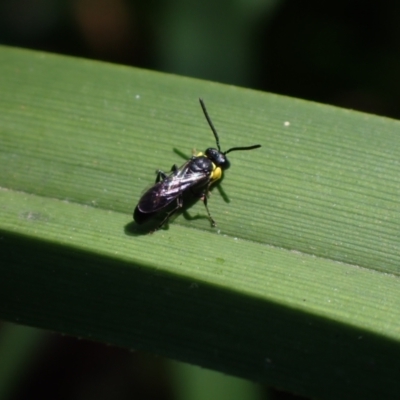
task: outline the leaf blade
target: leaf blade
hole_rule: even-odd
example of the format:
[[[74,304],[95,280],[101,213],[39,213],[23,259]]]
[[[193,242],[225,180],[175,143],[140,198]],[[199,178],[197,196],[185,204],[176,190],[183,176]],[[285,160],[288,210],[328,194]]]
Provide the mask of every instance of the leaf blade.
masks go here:
[[[0,85],[5,89],[0,101],[5,120],[0,129],[2,236],[7,244],[5,262],[0,268],[0,314],[2,318],[152,351],[310,395],[343,397],[362,392],[368,398],[385,379],[386,394],[399,389],[394,366],[398,355],[399,328],[398,269],[399,175],[397,121],[261,93],[152,72],[20,50],[0,48]],[[155,168],[168,169],[172,163],[179,162],[172,149],[189,150],[198,143],[208,148],[213,140],[196,100],[203,97],[221,138],[222,148],[262,143],[262,150],[232,153],[232,166],[221,185],[231,201],[227,205],[214,190],[209,206],[221,232],[210,229],[207,220],[188,221],[179,216],[166,231],[132,237],[128,228],[135,203],[143,190],[154,178]],[[340,370],[353,379],[352,389],[342,380],[327,394],[331,380],[340,380]],[[204,207],[198,203],[188,211],[204,215]]]

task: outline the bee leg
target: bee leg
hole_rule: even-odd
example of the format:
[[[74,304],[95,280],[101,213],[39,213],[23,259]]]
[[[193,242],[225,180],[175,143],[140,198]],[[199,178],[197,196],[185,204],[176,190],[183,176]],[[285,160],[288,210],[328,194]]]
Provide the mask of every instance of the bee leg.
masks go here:
[[[156,173],[157,174],[156,177],[155,183],[157,183],[161,181],[165,180],[165,179],[167,176],[167,174],[161,170],[157,170]]]
[[[161,228],[169,219],[173,214],[181,208],[182,208],[183,204],[183,199],[182,195],[179,195],[177,198],[176,207],[167,213],[167,214],[160,224],[158,225],[157,230]]]
[[[216,222],[215,221],[212,217],[208,208],[207,202],[208,202],[207,198],[207,194],[208,193],[204,192],[201,198],[202,199],[206,209],[209,219],[211,223],[212,227],[214,227],[216,226]]]
[[[216,226],[216,222],[215,221],[212,217],[210,212],[208,208],[208,196],[210,192],[209,192],[208,188],[206,189],[201,190],[203,191],[197,192],[192,191],[192,193],[203,201],[205,207],[212,227],[214,227]]]
[[[157,170],[156,173],[157,174],[155,183],[157,183],[166,179],[168,175],[163,171],[161,170]],[[178,167],[175,163],[171,168],[171,172],[175,173],[178,169]]]

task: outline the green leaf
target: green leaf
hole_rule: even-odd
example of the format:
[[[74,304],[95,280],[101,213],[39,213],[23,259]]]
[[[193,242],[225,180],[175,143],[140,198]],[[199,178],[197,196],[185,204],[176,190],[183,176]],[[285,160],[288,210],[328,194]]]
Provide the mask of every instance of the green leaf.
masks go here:
[[[400,354],[399,238],[400,212],[400,126],[397,121],[245,89],[115,65],[2,47],[0,51],[1,122],[0,129],[0,243],[2,256],[0,266],[0,317],[6,320],[148,351],[261,382],[296,393],[321,398],[392,398],[400,389],[398,362]],[[203,205],[199,201],[187,211],[193,218],[177,217],[167,228],[152,234],[139,234],[132,221],[132,212],[143,190],[154,182],[156,169],[169,170],[172,164],[184,162],[177,153],[190,153],[216,145],[198,102],[202,96],[220,136],[222,149],[261,143],[263,148],[229,154],[231,165],[221,185],[230,202],[226,202],[214,189],[208,206],[219,227],[211,228]]]

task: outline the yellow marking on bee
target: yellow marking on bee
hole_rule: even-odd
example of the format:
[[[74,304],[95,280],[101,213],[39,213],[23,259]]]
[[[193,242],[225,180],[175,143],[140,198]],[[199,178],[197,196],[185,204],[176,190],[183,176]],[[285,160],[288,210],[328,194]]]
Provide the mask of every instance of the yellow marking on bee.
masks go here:
[[[221,179],[222,175],[222,170],[219,166],[218,168],[213,162],[213,170],[210,177],[211,183],[216,181],[220,179]]]
[[[218,168],[214,163],[212,163],[213,169],[210,176],[210,184],[222,178],[222,170],[219,166]],[[195,155],[197,157],[204,156],[204,152],[200,152]]]

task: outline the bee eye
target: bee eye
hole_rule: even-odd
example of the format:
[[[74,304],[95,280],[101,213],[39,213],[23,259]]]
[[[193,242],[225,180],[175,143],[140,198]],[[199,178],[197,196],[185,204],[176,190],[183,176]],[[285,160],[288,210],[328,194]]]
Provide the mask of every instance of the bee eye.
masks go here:
[[[211,148],[207,148],[205,152],[205,156],[211,160],[211,161],[215,163],[219,153],[217,149]]]
[[[220,167],[224,170],[228,169],[230,167],[230,163],[228,159],[227,159],[225,155],[223,155],[224,160],[223,163],[220,164]]]
[[[223,169],[225,169],[229,168],[230,164],[224,153],[220,152],[219,150],[212,148],[208,148],[205,152],[205,156],[211,160],[215,165]]]

